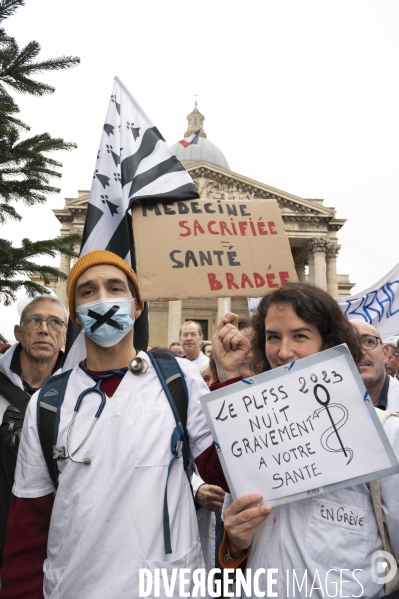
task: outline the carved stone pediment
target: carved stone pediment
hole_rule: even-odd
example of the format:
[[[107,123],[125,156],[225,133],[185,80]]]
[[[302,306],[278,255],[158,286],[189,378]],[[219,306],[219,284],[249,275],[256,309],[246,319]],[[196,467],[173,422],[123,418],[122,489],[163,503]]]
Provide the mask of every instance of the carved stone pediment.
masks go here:
[[[90,192],[88,191],[78,191],[78,195],[79,194],[77,198],[69,198],[65,199],[66,205],[69,208],[87,208],[87,204],[89,200]]]
[[[327,222],[335,219],[335,209],[322,206],[322,201],[305,199],[271,187],[260,182],[250,179],[232,171],[204,162],[188,162],[183,164],[193,180],[202,199],[218,199],[231,201],[238,200],[265,199],[276,199],[282,212],[283,217],[292,215],[295,219],[302,214],[323,219]],[[342,226],[345,221],[337,221],[336,225]]]

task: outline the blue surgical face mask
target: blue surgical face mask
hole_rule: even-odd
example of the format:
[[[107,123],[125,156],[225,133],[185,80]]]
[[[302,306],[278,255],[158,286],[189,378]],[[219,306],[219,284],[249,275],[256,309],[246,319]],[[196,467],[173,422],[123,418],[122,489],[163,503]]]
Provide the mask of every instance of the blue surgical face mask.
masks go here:
[[[82,305],[76,308],[76,311],[79,316],[82,326],[82,331],[99,346],[106,347],[110,347],[116,345],[131,329],[135,320],[131,317],[132,303],[132,298],[125,298],[114,298],[102,299]]]

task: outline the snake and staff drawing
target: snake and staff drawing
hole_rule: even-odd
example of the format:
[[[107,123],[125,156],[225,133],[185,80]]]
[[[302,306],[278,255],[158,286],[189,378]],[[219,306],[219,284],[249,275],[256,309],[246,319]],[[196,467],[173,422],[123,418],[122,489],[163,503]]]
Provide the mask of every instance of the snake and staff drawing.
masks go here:
[[[325,386],[320,384],[316,384],[313,390],[316,401],[322,406],[313,412],[313,419],[318,418],[321,412],[326,411],[332,425],[323,432],[320,441],[323,448],[327,451],[335,453],[339,452],[343,452],[344,456],[348,459],[346,466],[353,460],[353,450],[344,446],[344,444],[338,431],[344,426],[348,419],[349,415],[347,408],[341,404],[337,403],[330,403],[330,396],[329,392]],[[335,421],[331,413],[331,409],[337,409],[341,412],[339,420]],[[339,447],[332,446],[333,442],[336,446],[337,439]]]

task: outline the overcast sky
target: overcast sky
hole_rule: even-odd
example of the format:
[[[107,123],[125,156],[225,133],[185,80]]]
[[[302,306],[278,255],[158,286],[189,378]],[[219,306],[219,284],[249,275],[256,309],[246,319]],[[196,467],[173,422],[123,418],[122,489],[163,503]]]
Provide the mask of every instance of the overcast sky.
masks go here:
[[[149,0],[145,2],[90,0],[30,0],[4,23],[7,32],[15,36],[21,47],[33,38],[42,45],[41,59],[76,54],[82,61],[78,68],[45,76],[56,88],[56,93],[45,98],[16,97],[21,109],[20,118],[32,126],[32,134],[44,132],[78,143],[78,149],[59,157],[64,165],[60,193],[43,206],[27,209],[19,206],[25,220],[1,228],[0,235],[18,242],[25,236],[34,240],[58,236],[60,226],[50,209],[63,207],[65,197],[77,197],[77,191],[90,189],[97,152],[114,76],[119,76],[171,145],[182,137],[197,93],[199,107],[206,118],[204,127],[209,139],[221,148],[233,171],[304,198],[324,198],[326,206],[335,206],[338,217],[348,219],[338,237],[342,247],[338,260],[338,273],[349,274],[357,292],[372,285],[399,261],[398,244],[399,36],[399,2],[391,0],[200,0]],[[9,335],[18,316],[15,308],[0,311],[1,331]]]

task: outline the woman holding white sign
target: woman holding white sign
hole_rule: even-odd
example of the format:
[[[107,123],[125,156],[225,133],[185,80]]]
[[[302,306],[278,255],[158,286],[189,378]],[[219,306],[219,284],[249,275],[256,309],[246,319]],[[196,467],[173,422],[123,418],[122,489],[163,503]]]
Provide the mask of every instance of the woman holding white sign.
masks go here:
[[[231,501],[224,512],[225,532],[220,551],[221,562],[226,568],[237,567],[247,558],[247,570],[251,569],[254,584],[248,597],[266,596],[271,597],[363,597],[371,599],[383,597],[385,580],[383,567],[378,561],[377,552],[383,549],[368,485],[360,484],[347,488],[285,504],[273,508],[264,504],[253,506],[263,500],[259,492]],[[361,360],[361,345],[356,333],[332,297],[320,288],[307,284],[291,283],[271,293],[261,300],[253,321],[255,332],[252,342],[255,372],[259,373],[285,365],[343,343],[347,344],[356,363]],[[237,316],[229,313],[221,320],[212,347],[220,381],[212,386],[212,390],[240,380],[240,366],[249,350],[248,340],[233,326]],[[390,486],[382,487],[382,503],[394,552],[399,556],[399,513],[397,495]],[[399,448],[399,427],[397,418],[388,418],[386,425],[386,432],[394,448]]]

